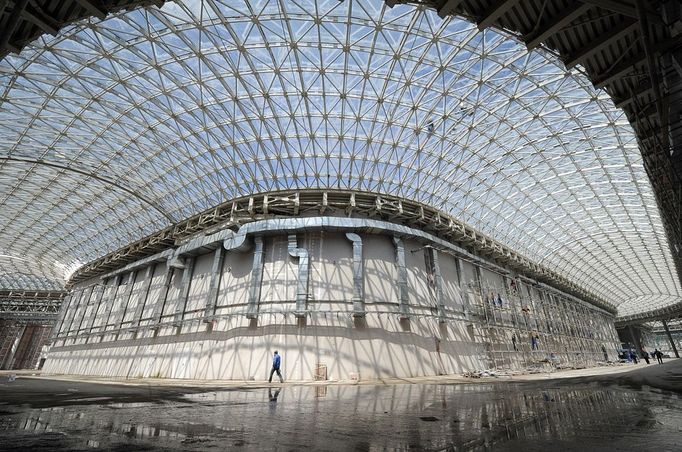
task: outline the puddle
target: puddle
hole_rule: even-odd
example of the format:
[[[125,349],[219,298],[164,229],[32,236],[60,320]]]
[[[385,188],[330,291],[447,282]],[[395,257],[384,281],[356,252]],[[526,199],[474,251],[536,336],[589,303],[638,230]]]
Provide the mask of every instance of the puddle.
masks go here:
[[[185,394],[182,389],[152,401],[134,401],[134,396],[121,389],[120,394],[96,398],[85,389],[77,394],[87,403],[79,404],[77,399],[69,399],[66,405],[35,409],[15,405],[0,414],[0,449],[27,450],[54,449],[84,450],[101,449],[150,450],[218,450],[235,449],[252,450],[271,449],[294,450],[408,450],[544,450],[679,450],[679,440],[682,429],[682,407],[679,396],[654,391],[590,384],[561,387],[509,383],[469,385],[408,384],[387,386],[290,386],[259,389],[214,391]]]

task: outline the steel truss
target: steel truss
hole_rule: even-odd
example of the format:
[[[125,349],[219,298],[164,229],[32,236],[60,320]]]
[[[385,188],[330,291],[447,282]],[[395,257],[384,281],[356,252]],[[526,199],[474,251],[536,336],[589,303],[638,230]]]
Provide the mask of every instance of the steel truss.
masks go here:
[[[22,323],[50,324],[55,322],[64,297],[67,295],[68,291],[10,291],[4,290],[0,292],[0,320],[13,320]]]

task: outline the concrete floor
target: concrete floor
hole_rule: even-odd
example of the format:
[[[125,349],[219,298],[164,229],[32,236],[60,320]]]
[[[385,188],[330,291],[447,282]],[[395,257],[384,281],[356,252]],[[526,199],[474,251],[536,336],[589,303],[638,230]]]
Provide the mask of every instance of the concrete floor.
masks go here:
[[[467,379],[468,385],[447,377],[417,381],[388,381],[357,384],[265,384],[261,382],[203,385],[165,381],[136,381],[125,384],[97,381],[19,377],[11,382],[0,374],[0,450],[302,450],[567,450],[631,450],[682,451],[682,360],[673,360],[662,365],[634,365],[566,372],[550,378],[545,374],[481,381]]]

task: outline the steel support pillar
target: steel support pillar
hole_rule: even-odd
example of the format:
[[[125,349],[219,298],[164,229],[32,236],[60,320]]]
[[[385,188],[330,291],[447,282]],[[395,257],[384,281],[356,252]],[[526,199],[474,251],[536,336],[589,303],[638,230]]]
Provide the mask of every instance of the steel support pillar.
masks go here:
[[[185,258],[180,290],[178,296],[175,309],[173,325],[175,327],[180,328],[185,315],[189,294],[192,276],[194,268],[195,258],[191,256]]]
[[[122,297],[122,302],[120,312],[116,314],[116,319],[114,323],[116,333],[120,333],[122,329],[128,307],[131,299],[136,278],[137,271],[134,270],[129,273],[125,291]]]
[[[251,278],[249,289],[248,302],[246,317],[249,319],[256,319],[258,316],[259,305],[261,293],[263,273],[263,257],[264,249],[263,238],[260,236],[254,236],[254,242],[255,246],[252,265]]]
[[[445,323],[445,309],[443,293],[443,284],[439,262],[438,251],[430,246],[427,250],[431,264],[434,290],[439,322],[441,323]]]
[[[111,297],[107,297],[105,304],[105,314],[102,319],[102,324],[101,322],[99,333],[103,336],[107,328],[116,299],[121,280],[121,275],[117,274],[114,278],[113,283],[113,292]]]
[[[632,325],[628,325],[628,331],[633,343],[633,344],[636,348],[636,353],[639,357],[641,354],[642,347],[638,336],[636,335]]]
[[[14,361],[15,356],[22,338],[26,329],[26,325],[20,325],[18,329],[12,337],[11,335],[11,340],[8,345],[9,345],[7,352],[2,363],[1,364],[0,369],[6,370],[13,369]]]
[[[462,260],[458,258],[455,258],[458,281],[458,283],[462,298],[462,306],[464,317],[469,320],[469,315],[471,300],[470,302],[467,284],[464,278],[464,270]]]
[[[151,264],[145,269],[144,280],[144,284],[140,298],[138,301],[132,320],[131,324],[130,331],[136,330],[139,326],[141,322],[144,311],[149,295],[156,265],[156,263]]]
[[[409,308],[409,298],[405,252],[403,240],[395,236],[392,238],[394,243],[396,252],[396,263],[398,275],[399,309],[400,313],[399,316],[400,320],[405,320],[409,318],[410,309]]]
[[[348,240],[352,242],[353,282],[353,295],[352,299],[353,307],[353,317],[361,318],[366,316],[365,306],[364,287],[363,249],[362,239],[357,233],[346,233],[345,235]]]
[[[16,350],[17,342],[23,331],[23,326],[13,321],[0,321],[0,369],[4,370],[10,368],[14,353]]]
[[[99,311],[106,288],[106,283],[96,286],[97,290],[96,291],[97,293],[95,297],[95,301],[88,323],[86,330],[86,334],[91,334]]]
[[[306,249],[298,247],[296,234],[289,234],[288,239],[288,251],[290,256],[294,258],[298,258],[298,271],[295,316],[298,318],[305,318],[307,313],[308,284],[309,278],[309,257],[308,252]]]
[[[209,285],[204,312],[204,317],[203,322],[208,323],[213,322],[216,310],[217,299],[219,292],[224,256],[223,246],[219,246],[214,252]]]
[[[65,315],[67,316],[65,321],[63,330],[65,339],[69,336],[75,315],[78,310],[82,300],[86,288],[78,290],[77,295],[75,293],[73,301],[74,301],[70,307],[70,311]]]
[[[74,292],[72,292],[66,296],[63,301],[59,312],[58,317],[52,332],[51,341],[54,341],[58,336],[60,332],[63,325],[66,314],[70,309],[74,296]]]
[[[159,297],[154,307],[152,315],[151,328],[156,330],[156,329],[160,328],[160,324],[162,319],[163,313],[167,299],[169,290],[172,283],[174,272],[175,269],[167,264],[166,272],[164,278]]]
[[[79,318],[78,325],[75,330],[75,335],[79,335],[82,328],[83,328],[83,324],[85,320],[85,314],[87,313],[87,309],[89,305],[96,286],[92,285],[89,289],[86,296],[84,296],[83,300],[85,303],[80,304],[84,306],[81,314],[76,313]]]
[[[662,320],[662,323],[669,341],[670,343],[676,358],[680,358],[679,353],[673,339],[668,327],[666,320]]]

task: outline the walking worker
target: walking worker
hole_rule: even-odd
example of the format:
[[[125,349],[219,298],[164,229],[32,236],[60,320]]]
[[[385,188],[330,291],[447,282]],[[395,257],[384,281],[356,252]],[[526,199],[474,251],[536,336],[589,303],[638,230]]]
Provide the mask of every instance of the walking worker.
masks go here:
[[[659,364],[663,364],[662,356],[663,356],[662,352],[657,349],[655,349],[654,354],[657,359],[657,360]]]
[[[270,371],[269,383],[273,382],[272,381],[273,374],[276,372],[279,378],[281,383],[283,383],[283,379],[280,370],[281,361],[281,357],[278,353],[278,351],[274,351],[272,366],[271,373]]]

